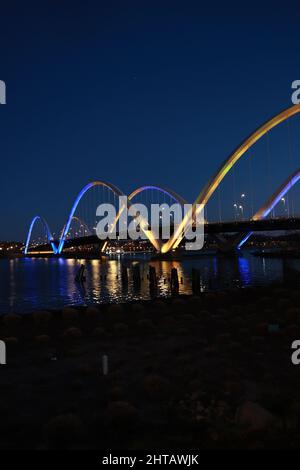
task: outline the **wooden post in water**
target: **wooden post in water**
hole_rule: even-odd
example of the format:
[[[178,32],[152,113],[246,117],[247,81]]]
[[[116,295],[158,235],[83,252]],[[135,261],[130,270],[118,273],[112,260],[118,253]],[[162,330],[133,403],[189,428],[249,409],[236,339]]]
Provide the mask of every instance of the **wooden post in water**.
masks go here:
[[[192,288],[193,294],[197,294],[196,295],[200,293],[200,271],[197,269],[193,268],[192,271]]]
[[[128,274],[127,267],[122,265],[122,269],[121,273],[122,283],[123,285],[127,285],[128,283]]]
[[[179,287],[178,272],[176,268],[172,268],[171,273],[171,293],[173,294],[177,294],[179,291]]]
[[[139,289],[141,286],[141,281],[140,268],[138,264],[134,265],[133,266],[132,272],[133,274],[133,281],[134,287],[135,289]]]
[[[84,275],[85,269],[85,267],[82,263],[81,265],[77,272],[75,277],[75,281],[81,283],[85,281],[86,279]]]
[[[155,267],[151,266],[149,266],[149,282],[150,292],[152,293],[156,291],[157,287],[157,280]]]

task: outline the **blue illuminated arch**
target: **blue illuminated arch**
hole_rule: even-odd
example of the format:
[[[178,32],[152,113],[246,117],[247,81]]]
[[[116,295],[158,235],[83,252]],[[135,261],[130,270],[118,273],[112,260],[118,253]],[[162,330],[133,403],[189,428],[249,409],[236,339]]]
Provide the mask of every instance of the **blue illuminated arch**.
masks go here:
[[[72,220],[79,203],[84,195],[92,188],[96,186],[102,186],[112,190],[115,194],[120,196],[124,194],[115,186],[113,184],[101,181],[93,181],[84,186],[77,196],[69,214],[67,221],[59,241],[57,252],[59,254],[62,252],[66,237],[69,231]]]
[[[267,217],[268,215],[274,208],[277,204],[288,192],[298,181],[300,178],[300,168],[297,170],[284,181],[284,182],[274,193],[266,202],[256,213],[252,218],[253,221],[257,220],[261,220]],[[240,249],[248,239],[249,239],[253,232],[246,233],[248,234],[243,234],[243,238],[238,244],[238,249]]]
[[[147,185],[139,187],[135,190],[128,196],[128,200],[130,201],[136,196],[144,191],[148,190],[152,190],[152,189],[162,193],[172,198],[178,203],[182,206],[184,206],[184,204],[187,204],[187,201],[175,192],[175,191],[158,186],[154,185]]]
[[[46,220],[42,217],[38,215],[32,219],[29,229],[28,233],[25,247],[24,252],[25,255],[28,254],[28,250],[31,237],[33,228],[36,222],[40,221],[44,227],[47,237],[48,241],[51,245],[54,254],[55,254],[57,253],[57,249],[55,245],[53,237],[49,228],[49,226]]]

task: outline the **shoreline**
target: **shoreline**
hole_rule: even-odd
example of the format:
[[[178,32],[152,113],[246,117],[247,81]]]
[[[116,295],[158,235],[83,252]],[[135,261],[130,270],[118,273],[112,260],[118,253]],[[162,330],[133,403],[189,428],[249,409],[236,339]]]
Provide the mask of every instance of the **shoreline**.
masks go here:
[[[300,295],[297,286],[277,285],[263,288],[233,289],[228,291],[120,304],[92,305],[85,307],[66,307],[60,310],[36,312],[22,316],[12,314],[0,317],[0,339],[5,341],[7,348],[7,364],[0,367],[0,387],[3,392],[0,404],[2,438],[0,449],[47,449],[51,448],[118,449],[176,448],[262,448],[286,445],[292,449],[300,444],[296,422],[300,415],[300,404],[297,394],[300,384],[299,372],[291,362],[291,342],[300,337]],[[102,374],[102,355],[108,355],[108,376]]]

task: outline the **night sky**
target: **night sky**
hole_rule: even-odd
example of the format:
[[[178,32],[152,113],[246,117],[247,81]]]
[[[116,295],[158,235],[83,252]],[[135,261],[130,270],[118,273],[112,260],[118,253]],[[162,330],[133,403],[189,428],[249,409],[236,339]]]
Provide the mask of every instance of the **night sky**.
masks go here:
[[[291,104],[291,82],[300,78],[300,61],[299,3],[291,1],[279,2],[207,2],[207,7],[201,1],[100,1],[45,1],[39,2],[0,2],[0,46],[1,50],[0,77],[7,84],[7,105],[0,106],[1,168],[1,220],[0,239],[24,239],[31,216],[43,214],[55,231],[62,226],[75,196],[84,184],[91,180],[100,179],[111,181],[126,193],[144,183],[166,185],[193,202],[206,181],[239,142],[264,121]],[[296,150],[289,169],[286,154],[281,153],[272,167],[272,190],[300,163],[300,157]],[[265,176],[260,169],[254,183],[257,187],[257,202],[262,202],[267,193],[261,194]],[[222,204],[232,205],[231,195],[223,187]],[[296,146],[298,126],[293,129]]]

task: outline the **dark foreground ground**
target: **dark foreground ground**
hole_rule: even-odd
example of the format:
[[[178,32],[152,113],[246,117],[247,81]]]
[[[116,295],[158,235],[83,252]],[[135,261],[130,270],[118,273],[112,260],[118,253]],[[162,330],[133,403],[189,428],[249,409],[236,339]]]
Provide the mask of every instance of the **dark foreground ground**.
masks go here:
[[[85,449],[134,449],[287,448],[300,448],[300,367],[291,363],[291,343],[300,337],[300,291],[295,287],[274,287],[231,291],[214,294],[130,304],[80,308],[68,308],[55,312],[40,312],[24,316],[8,315],[0,318],[0,338],[7,342],[7,365],[0,365],[0,449],[41,449],[58,448]],[[109,375],[102,375],[102,354],[107,354],[109,359]]]

